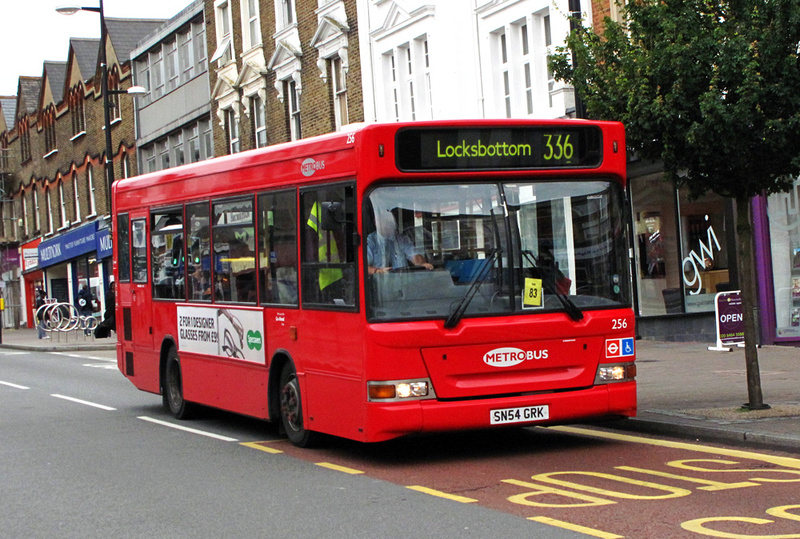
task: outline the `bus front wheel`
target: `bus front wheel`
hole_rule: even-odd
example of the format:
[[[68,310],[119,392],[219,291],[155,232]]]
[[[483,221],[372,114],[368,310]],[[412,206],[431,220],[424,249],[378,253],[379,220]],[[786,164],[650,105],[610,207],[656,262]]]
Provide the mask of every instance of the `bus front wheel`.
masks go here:
[[[282,367],[280,378],[279,393],[281,422],[289,440],[295,445],[301,447],[308,447],[313,444],[315,438],[314,433],[304,428],[301,394],[296,372],[292,363],[287,363]]]
[[[165,408],[177,419],[189,419],[193,410],[193,405],[185,400],[183,396],[182,381],[182,373],[178,354],[176,349],[173,346],[168,352],[164,374],[164,378],[162,390],[163,402]]]

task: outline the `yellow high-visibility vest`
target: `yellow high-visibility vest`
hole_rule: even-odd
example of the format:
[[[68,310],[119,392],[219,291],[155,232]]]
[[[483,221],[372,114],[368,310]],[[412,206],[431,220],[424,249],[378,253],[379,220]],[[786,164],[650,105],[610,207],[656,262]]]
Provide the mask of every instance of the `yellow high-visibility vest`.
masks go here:
[[[318,259],[320,262],[325,261],[333,263],[338,263],[340,262],[336,240],[332,235],[322,230],[319,226],[319,213],[320,209],[319,205],[316,201],[312,207],[310,215],[306,224],[318,234]],[[341,269],[335,268],[321,268],[318,277],[320,291],[323,290],[328,286],[344,277]]]

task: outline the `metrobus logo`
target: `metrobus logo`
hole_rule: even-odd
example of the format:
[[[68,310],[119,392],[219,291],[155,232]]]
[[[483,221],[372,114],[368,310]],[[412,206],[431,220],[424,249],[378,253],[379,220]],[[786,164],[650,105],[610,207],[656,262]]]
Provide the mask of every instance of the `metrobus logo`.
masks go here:
[[[317,170],[321,170],[325,168],[325,161],[317,161],[312,158],[307,158],[302,162],[301,167],[301,172],[304,176],[309,177],[313,175]]]
[[[522,350],[517,348],[507,347],[492,350],[488,352],[483,356],[483,360],[487,365],[495,367],[508,367],[517,365],[527,360],[546,359],[549,353],[547,349],[537,350]]]

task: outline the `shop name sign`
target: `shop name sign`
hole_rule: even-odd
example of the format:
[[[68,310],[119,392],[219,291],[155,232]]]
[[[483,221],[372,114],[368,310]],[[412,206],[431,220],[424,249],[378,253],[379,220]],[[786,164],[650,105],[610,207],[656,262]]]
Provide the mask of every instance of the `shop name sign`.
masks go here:
[[[38,247],[39,267],[45,267],[60,263],[90,252],[97,251],[97,245],[96,238],[97,230],[97,226],[96,222],[91,222],[83,226],[66,232],[51,239],[41,242]]]

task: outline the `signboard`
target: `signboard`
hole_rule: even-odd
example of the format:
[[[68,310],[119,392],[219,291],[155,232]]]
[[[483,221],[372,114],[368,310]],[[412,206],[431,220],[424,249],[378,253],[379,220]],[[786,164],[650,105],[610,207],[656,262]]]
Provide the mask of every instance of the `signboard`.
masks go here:
[[[528,169],[584,168],[600,166],[602,159],[602,134],[599,128],[594,126],[553,126],[547,127],[455,128],[409,128],[398,131],[396,138],[396,158],[398,169],[405,171],[513,170]]]
[[[22,248],[23,256],[23,271],[29,271],[37,268],[39,259],[38,256],[38,248]]]
[[[236,359],[265,364],[265,344],[262,311],[231,308],[186,306],[180,304],[177,308],[178,330],[178,350]]]
[[[717,341],[715,347],[709,347],[709,350],[729,351],[731,346],[742,346],[744,343],[744,330],[743,311],[740,291],[718,292],[715,297],[715,308]]]
[[[84,225],[67,231],[50,239],[41,242],[38,246],[38,265],[42,268],[65,262],[88,253],[96,253],[100,259],[111,255],[112,237],[108,228],[98,230],[98,221],[93,221]]]

